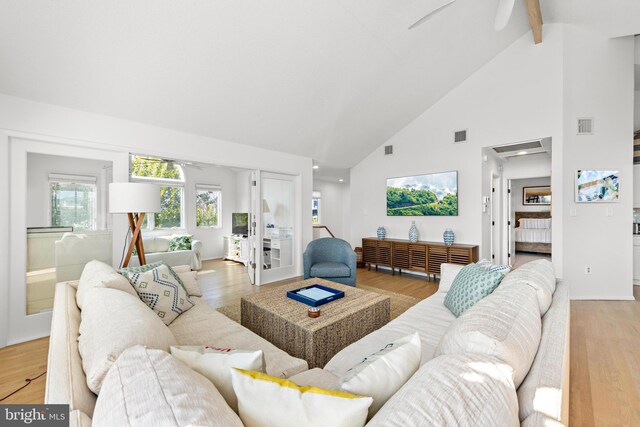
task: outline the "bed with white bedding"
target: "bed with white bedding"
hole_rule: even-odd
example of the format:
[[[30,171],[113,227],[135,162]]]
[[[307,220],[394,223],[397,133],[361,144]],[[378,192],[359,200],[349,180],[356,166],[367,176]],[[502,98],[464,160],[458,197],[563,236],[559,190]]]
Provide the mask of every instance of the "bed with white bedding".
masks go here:
[[[516,247],[516,251],[520,251],[549,254],[551,253],[552,231],[551,224],[550,212],[547,211],[543,212],[515,212],[516,222],[515,235]]]

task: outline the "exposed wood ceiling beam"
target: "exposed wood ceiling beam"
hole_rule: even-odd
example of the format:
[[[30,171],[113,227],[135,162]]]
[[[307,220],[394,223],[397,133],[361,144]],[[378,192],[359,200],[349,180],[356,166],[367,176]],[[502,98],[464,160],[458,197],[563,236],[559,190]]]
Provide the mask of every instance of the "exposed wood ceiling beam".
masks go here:
[[[542,42],[542,18],[540,4],[540,0],[525,0],[526,2],[530,26],[532,30],[533,35],[535,44],[538,44]]]

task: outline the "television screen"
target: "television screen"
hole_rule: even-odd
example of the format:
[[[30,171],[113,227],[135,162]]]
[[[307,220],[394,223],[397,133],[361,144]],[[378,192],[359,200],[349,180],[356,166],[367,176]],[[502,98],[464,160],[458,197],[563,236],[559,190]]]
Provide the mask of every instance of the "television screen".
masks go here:
[[[248,235],[248,213],[232,213],[232,233],[240,235]]]
[[[458,216],[457,178],[457,171],[387,179],[387,216]]]

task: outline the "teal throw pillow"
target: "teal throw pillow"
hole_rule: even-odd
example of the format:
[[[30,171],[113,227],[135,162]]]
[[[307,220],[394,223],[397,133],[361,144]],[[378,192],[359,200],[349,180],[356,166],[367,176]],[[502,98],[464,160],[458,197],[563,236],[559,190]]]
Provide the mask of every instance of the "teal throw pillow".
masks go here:
[[[483,266],[475,264],[469,264],[462,269],[456,276],[445,298],[444,305],[457,317],[488,295],[498,286],[505,274],[498,271],[491,271],[484,268]]]
[[[511,271],[511,266],[507,265],[493,264],[490,260],[484,259],[480,260],[476,264],[481,266],[487,270],[492,271],[500,272],[506,275],[508,273]]]
[[[168,251],[191,250],[192,248],[192,236],[188,235],[183,235],[179,236],[173,236],[169,244]]]

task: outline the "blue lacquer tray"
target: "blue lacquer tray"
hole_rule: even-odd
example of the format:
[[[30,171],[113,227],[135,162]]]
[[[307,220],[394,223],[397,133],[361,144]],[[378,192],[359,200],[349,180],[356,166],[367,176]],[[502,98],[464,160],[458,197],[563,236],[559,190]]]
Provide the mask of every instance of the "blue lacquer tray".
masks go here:
[[[344,292],[318,284],[313,285],[293,290],[287,292],[287,297],[303,303],[310,306],[315,307],[322,305],[327,303],[344,297]],[[310,297],[300,294],[300,291],[310,290],[309,289],[313,290],[314,288],[323,291],[331,293],[332,295],[319,299],[310,298]]]

